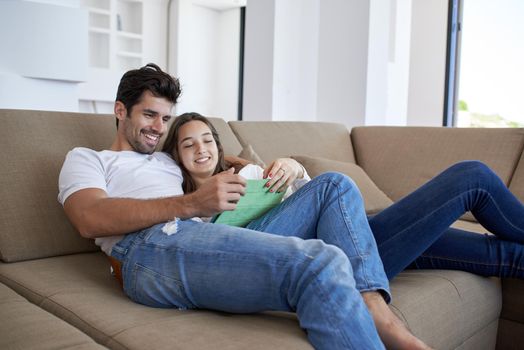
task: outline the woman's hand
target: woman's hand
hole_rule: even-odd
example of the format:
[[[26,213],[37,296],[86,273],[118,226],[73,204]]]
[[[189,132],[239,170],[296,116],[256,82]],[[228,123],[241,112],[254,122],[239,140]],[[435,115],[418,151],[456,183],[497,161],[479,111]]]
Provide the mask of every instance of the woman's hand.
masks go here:
[[[266,178],[270,178],[266,185],[270,190],[270,192],[282,192],[286,190],[288,186],[292,184],[297,178],[302,178],[304,175],[304,169],[300,163],[293,159],[289,158],[279,158],[274,161],[264,170],[263,177]]]

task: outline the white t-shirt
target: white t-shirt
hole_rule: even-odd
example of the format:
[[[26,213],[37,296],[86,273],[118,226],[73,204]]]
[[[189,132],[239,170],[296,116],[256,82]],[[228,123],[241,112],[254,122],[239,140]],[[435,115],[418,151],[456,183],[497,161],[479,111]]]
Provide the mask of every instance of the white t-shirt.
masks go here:
[[[80,190],[88,188],[99,188],[106,192],[109,197],[118,198],[148,199],[182,195],[182,175],[180,169],[168,154],[160,152],[156,152],[150,155],[140,153],[132,151],[96,151],[86,148],[79,147],[72,150],[68,153],[59,176],[59,190],[58,201],[63,205],[70,195]],[[110,255],[113,245],[124,237],[121,235],[96,238],[95,242],[106,254]]]

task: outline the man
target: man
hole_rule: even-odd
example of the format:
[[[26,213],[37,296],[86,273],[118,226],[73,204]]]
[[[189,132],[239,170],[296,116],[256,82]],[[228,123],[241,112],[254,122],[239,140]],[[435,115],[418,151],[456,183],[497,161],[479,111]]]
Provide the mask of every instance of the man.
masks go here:
[[[228,171],[216,175],[191,194],[183,195],[181,171],[168,155],[154,151],[165,131],[180,92],[179,82],[153,64],[125,73],[119,85],[114,109],[117,120],[117,134],[109,150],[98,152],[84,148],[76,148],[68,154],[59,178],[59,198],[68,217],[83,237],[94,239],[104,252],[118,262],[115,267],[121,275],[124,291],[134,301],[154,307],[205,308],[240,313],[274,310],[295,311],[314,348],[322,349],[379,349],[384,347],[382,340],[390,348],[421,349],[428,348],[407,331],[386,305],[384,298],[389,299],[389,288],[371,232],[359,238],[371,249],[368,261],[379,268],[375,289],[358,291],[352,266],[343,250],[317,239],[302,239],[189,220],[194,217],[208,217],[226,210],[233,210],[245,190],[246,183],[243,178]],[[363,206],[357,190],[348,188],[352,192],[351,203],[357,209]]]

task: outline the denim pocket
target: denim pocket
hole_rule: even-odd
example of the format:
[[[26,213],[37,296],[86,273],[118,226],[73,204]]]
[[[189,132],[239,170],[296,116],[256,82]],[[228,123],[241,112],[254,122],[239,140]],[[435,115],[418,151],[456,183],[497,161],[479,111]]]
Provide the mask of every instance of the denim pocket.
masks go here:
[[[160,308],[166,308],[191,309],[195,307],[186,296],[182,282],[174,278],[163,275],[144,266],[139,264],[134,264],[132,276],[133,280],[129,285],[132,289],[128,294],[134,301],[148,306]]]

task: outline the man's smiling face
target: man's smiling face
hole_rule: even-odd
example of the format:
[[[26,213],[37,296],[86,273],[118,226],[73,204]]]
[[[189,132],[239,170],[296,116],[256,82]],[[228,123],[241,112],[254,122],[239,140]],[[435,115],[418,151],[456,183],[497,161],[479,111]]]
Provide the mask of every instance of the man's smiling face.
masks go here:
[[[133,106],[130,114],[125,110],[125,118],[120,119],[121,126],[124,138],[120,144],[120,150],[131,150],[145,154],[150,154],[154,152],[159,142],[161,137],[167,131],[167,124],[171,117],[171,112],[174,104],[162,97],[155,97],[150,91],[145,91],[142,96],[139,103]]]

